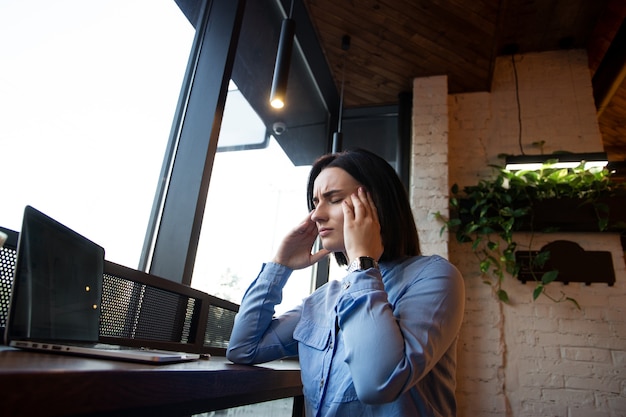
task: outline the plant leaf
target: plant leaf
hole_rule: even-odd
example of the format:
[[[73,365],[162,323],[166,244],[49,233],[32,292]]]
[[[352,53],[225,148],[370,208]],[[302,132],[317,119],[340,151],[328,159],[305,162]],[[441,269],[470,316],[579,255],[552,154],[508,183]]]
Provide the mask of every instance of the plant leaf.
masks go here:
[[[447,223],[447,227],[449,228],[453,228],[461,225],[461,219],[457,218],[453,218],[455,219],[450,219]]]
[[[494,251],[498,249],[499,245],[497,242],[490,241],[489,243],[488,241],[487,247],[489,250]]]
[[[550,256],[550,252],[545,250],[540,252],[534,257],[533,261],[533,265],[540,268],[543,267]]]
[[[533,300],[536,300],[542,293],[544,289],[544,287],[542,284],[538,284],[534,290],[533,293]]]
[[[557,270],[553,270],[547,272],[543,274],[541,281],[543,285],[546,285],[552,282],[557,278],[559,271]]]

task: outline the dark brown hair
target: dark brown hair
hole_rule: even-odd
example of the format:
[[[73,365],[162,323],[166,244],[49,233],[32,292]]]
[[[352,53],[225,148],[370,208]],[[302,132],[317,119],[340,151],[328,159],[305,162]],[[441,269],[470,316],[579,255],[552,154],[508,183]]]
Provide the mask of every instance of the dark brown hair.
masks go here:
[[[406,256],[420,255],[418,234],[407,193],[401,181],[393,168],[382,158],[364,149],[352,149],[337,153],[324,155],[315,161],[310,172],[307,189],[308,208],[313,211],[313,189],[315,180],[322,170],[329,167],[341,168],[349,174],[369,191],[376,206],[381,227],[381,233],[384,246],[384,251],[380,259],[381,262],[398,260]],[[335,252],[335,257],[339,265],[347,265],[347,260],[343,253]]]

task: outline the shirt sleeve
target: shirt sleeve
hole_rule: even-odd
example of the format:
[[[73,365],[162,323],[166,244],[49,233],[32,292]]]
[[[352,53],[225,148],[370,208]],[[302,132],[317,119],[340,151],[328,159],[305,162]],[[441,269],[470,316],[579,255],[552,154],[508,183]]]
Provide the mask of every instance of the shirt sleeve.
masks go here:
[[[300,318],[301,307],[297,307],[276,318],[274,316],[275,311],[274,307],[282,301],[282,290],[292,272],[288,267],[273,263],[268,263],[263,265],[261,272],[246,291],[235,319],[234,324],[226,354],[227,358],[233,362],[245,364],[257,364],[279,359],[284,357],[297,355],[297,343],[293,338],[293,331]]]
[[[372,269],[351,273],[344,280],[344,291],[337,304],[338,323],[346,348],[346,358],[358,397],[364,403],[384,403],[392,401],[412,387],[429,372],[451,347],[456,339],[462,322],[464,307],[464,286],[462,278],[457,269],[442,258],[437,257],[434,262],[430,262],[424,267],[415,268],[411,264],[396,273],[403,275],[392,278],[406,280],[410,283],[391,305],[378,270]],[[405,274],[415,275],[408,278]]]

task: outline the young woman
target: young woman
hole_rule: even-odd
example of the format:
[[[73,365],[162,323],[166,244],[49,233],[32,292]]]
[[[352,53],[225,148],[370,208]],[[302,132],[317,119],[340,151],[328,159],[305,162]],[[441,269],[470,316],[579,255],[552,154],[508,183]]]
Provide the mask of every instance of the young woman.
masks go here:
[[[382,158],[362,149],[322,156],[312,167],[308,187],[309,215],[285,237],[272,261],[263,265],[261,272],[244,295],[231,337],[227,357],[235,363],[255,364],[297,355],[300,362],[307,416],[447,416],[456,415],[455,387],[456,345],[464,309],[464,286],[462,277],[456,268],[439,256],[420,256],[417,232],[405,189],[392,167]],[[306,298],[299,307],[274,318],[274,306],[281,302],[282,290],[292,271],[312,265],[332,252],[340,265],[349,265],[342,281],[330,281]],[[324,248],[312,254],[312,248],[318,237]]]

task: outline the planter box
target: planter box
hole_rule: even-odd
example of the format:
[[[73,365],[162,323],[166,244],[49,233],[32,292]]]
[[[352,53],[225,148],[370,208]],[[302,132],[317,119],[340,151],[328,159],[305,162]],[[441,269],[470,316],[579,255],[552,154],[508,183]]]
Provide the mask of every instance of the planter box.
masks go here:
[[[599,219],[594,205],[579,199],[567,198],[559,198],[535,201],[533,205],[533,218],[522,224],[520,230],[547,231],[581,232],[600,232]],[[609,198],[599,199],[598,203],[605,205],[609,208],[608,225],[606,232],[618,232],[626,230],[626,197],[621,196]]]
[[[599,218],[596,213],[594,205],[583,200],[571,198],[553,198],[555,199],[538,200],[533,203],[533,215],[525,218],[516,226],[515,231],[554,232],[600,232]],[[599,199],[598,203],[605,204],[609,211],[608,226],[604,231],[621,233],[621,240],[622,246],[626,251],[626,196],[619,196]],[[460,202],[460,208],[468,210],[473,206],[473,201],[463,198]],[[473,220],[469,214],[460,214],[461,223],[466,224]],[[486,216],[492,216],[496,214],[488,212]]]
[[[534,231],[538,232],[547,231],[588,232],[599,232],[599,218],[596,213],[594,205],[583,200],[571,198],[553,198],[555,199],[538,200],[533,203],[533,213],[525,218],[515,230],[520,231]],[[626,231],[626,196],[599,199],[598,202],[607,206],[609,210],[609,219],[607,231],[616,232]],[[460,202],[461,208],[468,210],[472,207],[473,201],[463,198]],[[463,225],[473,220],[469,214],[461,214],[460,219]],[[492,216],[496,214],[488,212],[486,216]]]

